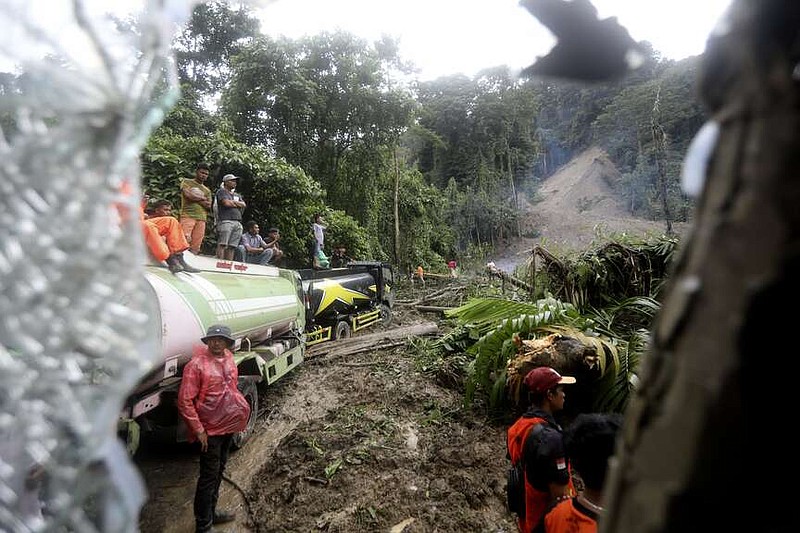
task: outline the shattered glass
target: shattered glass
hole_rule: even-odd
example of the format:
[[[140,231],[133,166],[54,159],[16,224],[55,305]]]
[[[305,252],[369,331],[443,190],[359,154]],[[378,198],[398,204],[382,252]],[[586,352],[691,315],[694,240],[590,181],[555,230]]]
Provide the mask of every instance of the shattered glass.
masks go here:
[[[0,531],[136,531],[145,489],[117,434],[117,420],[125,395],[159,357],[159,325],[152,320],[155,303],[145,299],[143,269],[145,252],[139,218],[140,188],[139,153],[151,132],[178,97],[178,84],[169,46],[177,25],[188,19],[192,3],[187,0],[148,0],[132,15],[112,17],[103,12],[112,3],[99,1],[1,0],[0,5],[0,199],[0,491]]]

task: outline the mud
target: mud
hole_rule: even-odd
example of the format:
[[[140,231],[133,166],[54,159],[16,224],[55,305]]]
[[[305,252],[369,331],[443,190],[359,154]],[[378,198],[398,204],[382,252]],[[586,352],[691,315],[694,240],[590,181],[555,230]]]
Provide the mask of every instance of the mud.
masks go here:
[[[424,371],[404,345],[393,349],[375,350],[339,358],[312,357],[282,381],[262,391],[257,430],[253,438],[231,456],[219,506],[237,511],[237,522],[219,527],[216,531],[297,532],[425,532],[471,531],[515,532],[514,521],[505,509],[505,425],[463,406],[463,389],[441,386],[435,376]],[[197,449],[193,446],[156,445],[145,449],[136,459],[145,478],[150,496],[141,514],[140,531],[147,532],[187,533],[193,531],[192,501],[197,472]],[[406,325],[422,318],[398,310],[393,325]]]

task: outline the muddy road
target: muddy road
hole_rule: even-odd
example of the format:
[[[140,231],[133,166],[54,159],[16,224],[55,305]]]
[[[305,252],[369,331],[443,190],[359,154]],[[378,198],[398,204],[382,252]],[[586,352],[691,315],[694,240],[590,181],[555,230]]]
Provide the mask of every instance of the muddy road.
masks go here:
[[[441,369],[435,372],[420,352],[401,342],[387,348],[379,331],[370,334],[375,344],[352,355],[326,353],[326,349],[311,351],[301,367],[262,393],[256,432],[243,448],[233,453],[226,473],[230,481],[223,482],[220,507],[237,511],[237,522],[220,527],[217,531],[296,532],[328,531],[333,532],[514,532],[515,524],[505,509],[505,424],[463,407],[463,390],[456,377]],[[192,501],[197,472],[198,451],[195,446],[146,445],[135,460],[146,481],[150,497],[141,513],[140,530],[144,532],[188,533],[193,531]],[[392,328],[412,325],[430,319],[396,309]]]

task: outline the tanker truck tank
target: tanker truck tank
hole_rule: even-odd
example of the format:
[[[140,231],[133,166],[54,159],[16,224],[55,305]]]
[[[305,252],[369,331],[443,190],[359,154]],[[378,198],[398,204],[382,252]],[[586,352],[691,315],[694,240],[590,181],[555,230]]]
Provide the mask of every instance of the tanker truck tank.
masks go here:
[[[192,355],[193,347],[198,344],[209,326],[216,323],[223,323],[231,328],[238,349],[244,340],[246,345],[255,346],[269,339],[279,337],[293,330],[302,330],[304,323],[302,299],[293,271],[286,271],[284,276],[275,268],[266,268],[260,273],[233,273],[221,271],[203,271],[197,274],[173,274],[163,267],[146,266],[145,276],[154,298],[158,303],[157,310],[160,329],[163,366],[156,369],[140,383],[134,393],[146,390],[165,378],[175,376]]]
[[[174,402],[180,384],[182,368],[189,360],[210,325],[220,323],[228,325],[235,339],[234,356],[239,367],[240,387],[246,387],[248,401],[257,402],[255,384],[262,381],[271,383],[299,364],[303,359],[305,349],[303,334],[305,326],[304,296],[299,276],[295,271],[201,257],[184,252],[188,263],[202,272],[172,274],[163,265],[145,265],[146,286],[157,308],[153,320],[158,327],[154,341],[160,343],[161,358],[130,393],[121,412],[118,428],[124,434],[132,454],[138,446],[140,432],[154,432],[177,427],[178,435],[183,427],[179,422]]]

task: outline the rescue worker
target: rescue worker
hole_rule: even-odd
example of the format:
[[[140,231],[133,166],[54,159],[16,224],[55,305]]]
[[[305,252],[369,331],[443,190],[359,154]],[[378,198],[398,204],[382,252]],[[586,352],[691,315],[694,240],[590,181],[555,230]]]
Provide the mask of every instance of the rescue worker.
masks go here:
[[[549,509],[558,502],[573,495],[573,491],[563,441],[562,429],[555,421],[554,414],[563,409],[565,400],[564,385],[577,382],[574,377],[560,375],[554,368],[543,366],[530,370],[524,379],[524,383],[528,390],[529,408],[508,430],[507,441],[507,455],[513,464],[521,460],[524,467],[525,507],[524,516],[517,516],[518,528],[524,533],[531,533]]]
[[[178,395],[178,408],[190,431],[190,440],[199,440],[201,447],[199,473],[194,500],[194,511],[197,533],[211,532],[212,525],[233,521],[235,517],[234,513],[216,510],[220,487],[228,457],[233,435],[245,429],[250,415],[250,406],[237,387],[238,381],[238,370],[231,351],[235,343],[228,326],[217,324],[209,327],[206,334],[201,340],[206,346],[197,346],[194,355],[184,368]]]
[[[571,467],[579,475],[584,489],[575,497],[561,502],[547,513],[537,529],[537,533],[598,533],[597,519],[604,513],[603,488],[609,460],[614,452],[617,435],[622,425],[622,415],[614,413],[587,413],[578,415],[565,432],[565,444]]]
[[[142,209],[141,213],[144,238],[149,251],[158,262],[165,261],[173,275],[179,272],[196,273],[201,271],[185,263],[183,252],[190,248],[178,219],[171,216],[171,203],[166,200],[159,200],[154,203],[152,216],[150,216]]]

